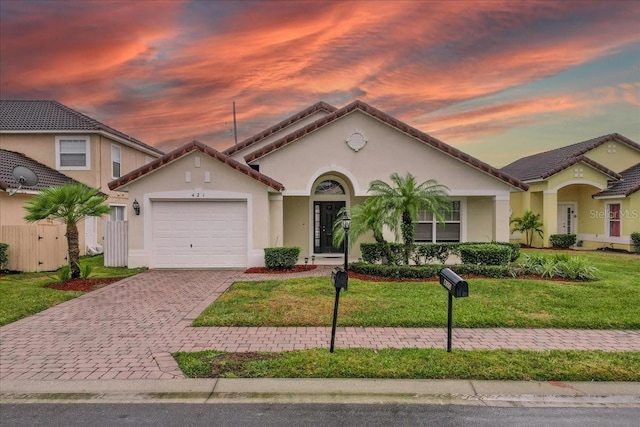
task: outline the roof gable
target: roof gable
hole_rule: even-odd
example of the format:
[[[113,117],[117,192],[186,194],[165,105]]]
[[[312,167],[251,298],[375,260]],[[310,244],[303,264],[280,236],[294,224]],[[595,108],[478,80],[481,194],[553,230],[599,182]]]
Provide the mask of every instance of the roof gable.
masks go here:
[[[23,187],[23,191],[41,191],[48,188],[68,184],[77,181],[21,153],[0,149],[0,190],[15,189],[19,188],[19,184],[14,178],[12,173],[15,166],[22,166],[26,167],[34,172],[38,178],[38,184],[32,187]]]
[[[595,198],[622,197],[626,197],[640,190],[640,163],[637,164],[621,172],[619,180],[611,180],[607,189],[601,191],[593,196]]]
[[[222,153],[198,141],[195,140],[176,149],[160,158],[129,173],[107,184],[112,191],[132,182],[180,158],[193,151],[199,151],[244,174],[278,191],[284,190],[284,185],[256,171],[250,167],[237,161]]]
[[[612,177],[619,178],[618,174],[602,165],[587,158],[585,154],[603,144],[614,140],[622,143],[633,149],[640,151],[640,145],[629,139],[617,133],[613,133],[574,144],[525,157],[515,161],[500,170],[524,181],[545,180],[551,176],[567,168],[580,161],[584,161]]]
[[[161,150],[146,144],[54,100],[0,100],[0,132],[49,132],[72,131],[105,132],[131,144],[155,153],[159,155],[164,154]]]
[[[335,121],[355,111],[360,111],[389,126],[412,137],[417,140],[469,165],[502,181],[512,186],[527,191],[528,185],[501,171],[425,133],[361,101],[357,100],[312,123],[285,136],[249,154],[244,158],[247,163],[254,161],[298,140],[307,135],[326,126]]]
[[[223,151],[223,153],[229,156],[234,154],[258,143],[268,137],[290,126],[319,111],[323,111],[329,113],[336,111],[336,107],[321,101],[287,118],[275,125]]]

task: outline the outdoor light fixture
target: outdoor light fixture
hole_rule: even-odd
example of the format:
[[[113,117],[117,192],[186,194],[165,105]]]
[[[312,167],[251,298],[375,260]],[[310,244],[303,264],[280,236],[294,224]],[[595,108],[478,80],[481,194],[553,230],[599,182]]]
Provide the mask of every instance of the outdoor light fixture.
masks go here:
[[[312,263],[313,266],[315,263],[315,255],[312,255],[311,257]]]
[[[304,258],[305,267],[307,266],[309,258],[307,257]]]
[[[134,199],[134,201],[132,205],[133,209],[135,213],[135,215],[140,215],[140,206],[136,199]]]
[[[345,211],[342,218],[342,222],[344,231],[344,268],[348,273],[348,250],[349,246],[348,239],[348,234],[350,227],[351,223],[351,219],[346,211]]]

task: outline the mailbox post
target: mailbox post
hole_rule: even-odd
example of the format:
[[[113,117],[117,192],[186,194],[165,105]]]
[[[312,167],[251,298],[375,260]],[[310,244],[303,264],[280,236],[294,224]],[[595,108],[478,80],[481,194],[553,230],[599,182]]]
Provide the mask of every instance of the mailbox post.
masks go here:
[[[462,297],[468,297],[468,283],[449,268],[443,268],[439,273],[439,282],[444,288],[448,290],[448,316],[447,339],[447,352],[451,352],[452,336],[452,328],[453,318],[452,314],[453,310],[453,297],[459,298]]]
[[[339,300],[340,293],[341,289],[347,289],[348,281],[348,276],[347,271],[341,267],[337,267],[332,270],[331,277],[332,284],[334,285],[336,291],[334,308],[331,339],[330,349],[330,353],[333,353],[334,349],[336,328],[337,324],[337,319]]]

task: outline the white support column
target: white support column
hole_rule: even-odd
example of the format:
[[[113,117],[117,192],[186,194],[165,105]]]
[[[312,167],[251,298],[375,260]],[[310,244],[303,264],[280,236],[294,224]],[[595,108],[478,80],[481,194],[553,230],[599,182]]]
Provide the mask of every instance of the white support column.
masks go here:
[[[270,247],[282,247],[284,238],[283,231],[283,195],[278,193],[278,194],[269,194],[269,214],[270,236]]]
[[[509,213],[510,207],[510,194],[508,193],[494,196],[494,219],[493,230],[494,228],[493,240],[503,242],[509,242],[510,232],[510,227],[509,223],[510,217]]]

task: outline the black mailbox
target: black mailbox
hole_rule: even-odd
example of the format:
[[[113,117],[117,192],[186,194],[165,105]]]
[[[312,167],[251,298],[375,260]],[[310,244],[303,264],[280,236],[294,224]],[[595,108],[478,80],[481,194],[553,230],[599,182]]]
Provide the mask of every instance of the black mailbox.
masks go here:
[[[469,293],[468,288],[468,283],[459,276],[449,268],[442,268],[439,273],[439,279],[440,283],[444,288],[448,290],[451,295],[457,298],[460,297],[468,297]]]
[[[348,286],[348,274],[346,270],[342,267],[337,267],[332,270],[331,277],[331,281],[335,288],[341,288],[346,290]]]

